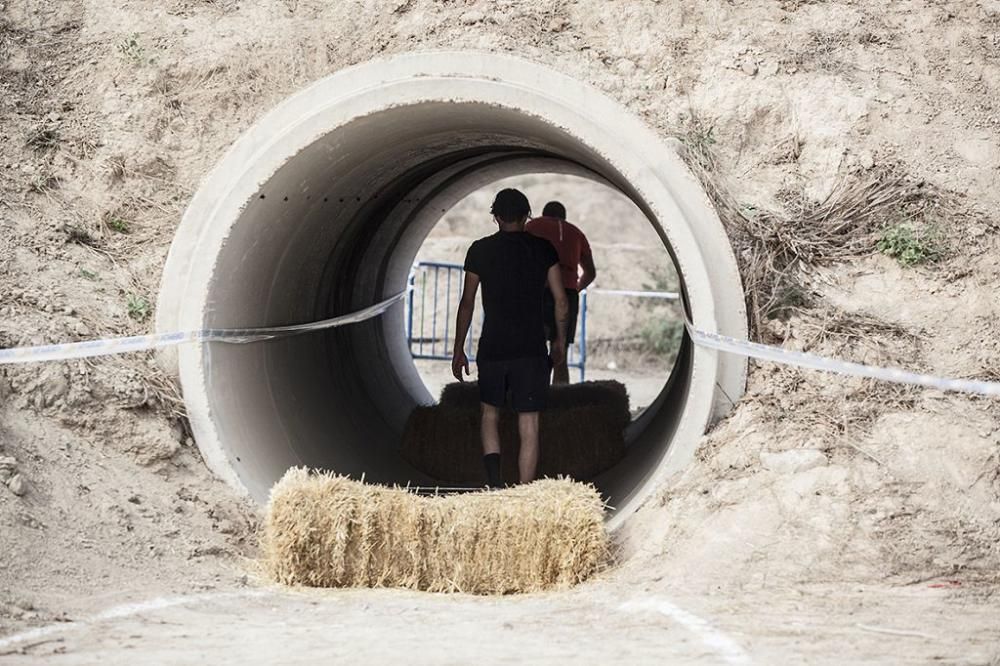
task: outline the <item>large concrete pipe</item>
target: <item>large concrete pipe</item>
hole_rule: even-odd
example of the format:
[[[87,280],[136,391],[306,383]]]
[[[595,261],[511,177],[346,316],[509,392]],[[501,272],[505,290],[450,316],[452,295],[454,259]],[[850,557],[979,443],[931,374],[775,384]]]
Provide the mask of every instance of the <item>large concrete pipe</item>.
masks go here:
[[[205,179],[178,228],[163,275],[157,319],[158,330],[265,326],[311,321],[362,308],[404,289],[412,262],[425,236],[450,206],[482,185],[519,173],[564,172],[596,179],[622,191],[644,212],[674,259],[682,284],[687,312],[697,327],[738,337],[747,334],[742,288],[731,246],[709,200],[673,150],[637,118],[590,86],[546,68],[511,57],[479,53],[438,52],[400,56],[343,70],[288,98],[244,134]],[[234,486],[263,501],[272,483],[291,465],[322,467],[377,482],[428,482],[397,455],[404,423],[413,406],[432,402],[413,364],[404,335],[402,306],[375,320],[335,330],[245,346],[191,345],[165,361],[178,371],[197,444],[211,470]],[[697,348],[686,340],[676,365],[655,403],[630,427],[626,460],[596,481],[615,508],[610,524],[618,525],[659,482],[689,462],[701,434],[745,389],[745,360]]]

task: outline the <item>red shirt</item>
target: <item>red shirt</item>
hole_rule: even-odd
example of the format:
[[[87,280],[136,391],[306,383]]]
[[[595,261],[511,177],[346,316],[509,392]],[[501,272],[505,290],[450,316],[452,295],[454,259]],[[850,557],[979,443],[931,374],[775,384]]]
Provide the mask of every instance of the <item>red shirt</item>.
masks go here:
[[[584,233],[574,225],[566,221],[551,217],[541,217],[530,220],[524,229],[533,235],[546,239],[554,246],[558,254],[564,288],[579,290],[579,271],[582,258],[591,256],[591,249]]]

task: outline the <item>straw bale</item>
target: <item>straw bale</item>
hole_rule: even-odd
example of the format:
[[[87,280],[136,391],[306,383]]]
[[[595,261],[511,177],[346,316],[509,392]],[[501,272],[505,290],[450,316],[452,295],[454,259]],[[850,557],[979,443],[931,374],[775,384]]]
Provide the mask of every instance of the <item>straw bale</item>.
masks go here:
[[[509,489],[445,496],[420,496],[403,489],[363,484],[344,477],[294,467],[272,489],[261,536],[262,568],[271,579],[283,584],[322,587],[402,587],[426,591],[498,594],[538,591],[573,586],[602,569],[608,562],[610,547],[604,524],[604,504],[594,487],[566,480],[543,480]]]
[[[562,409],[595,405],[615,406],[627,421],[629,417],[629,400],[626,387],[622,383],[612,380],[602,380],[550,386],[547,398],[547,411],[557,411]],[[458,407],[474,407],[478,409],[480,402],[477,382],[453,382],[442,389],[439,401],[439,405]]]
[[[628,395],[624,386],[617,382],[607,381],[555,386],[550,389],[548,408],[540,416],[540,438],[539,475],[550,477],[566,476],[581,481],[589,481],[621,460],[624,455],[624,431],[630,420]],[[415,408],[408,420],[402,441],[402,455],[412,465],[442,483],[477,486],[485,483],[480,434],[480,407],[477,384],[473,383],[455,383],[444,387],[439,405]],[[519,449],[516,415],[507,409],[501,411],[500,429],[502,470],[504,481],[513,482],[518,479],[517,460]]]

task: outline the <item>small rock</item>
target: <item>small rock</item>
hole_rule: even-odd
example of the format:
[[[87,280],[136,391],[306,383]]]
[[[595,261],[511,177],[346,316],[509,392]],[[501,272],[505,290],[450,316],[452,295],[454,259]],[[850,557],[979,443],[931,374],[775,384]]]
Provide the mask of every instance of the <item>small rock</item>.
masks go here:
[[[827,464],[827,458],[821,451],[814,449],[794,449],[789,451],[777,452],[761,452],[760,457],[761,465],[767,470],[782,474],[792,474],[804,471]]]
[[[65,306],[62,310],[63,314],[69,316],[75,314],[75,310],[73,307],[69,306]]]
[[[6,482],[9,489],[17,496],[23,496],[27,490],[27,486],[24,477],[19,473],[13,476]]]
[[[869,151],[863,151],[858,158],[859,164],[862,168],[867,170],[873,168],[875,164],[875,160],[873,154]]]
[[[462,14],[460,21],[465,25],[472,25],[483,22],[485,19],[483,12],[475,10],[471,10]]]
[[[45,529],[45,525],[29,513],[23,512],[24,513],[19,513],[17,517],[19,522],[23,525],[31,529],[36,529],[40,530]]]
[[[0,456],[0,470],[5,469],[11,470],[15,470],[17,466],[17,461],[15,457],[9,456]]]
[[[217,522],[216,527],[219,532],[223,534],[229,535],[237,533],[237,528],[236,524],[232,521],[228,519],[223,519]]]
[[[759,71],[761,75],[766,76],[772,76],[778,74],[779,66],[777,62],[768,62],[761,65]]]
[[[213,556],[227,556],[231,554],[225,547],[217,545],[208,545],[206,546],[198,546],[191,550],[188,556],[189,559],[198,557]]]
[[[764,323],[765,330],[778,340],[787,340],[792,336],[790,322],[784,322],[776,318],[767,320]]]
[[[758,67],[756,63],[752,61],[744,61],[741,65],[741,70],[749,76],[754,76],[758,71]]]
[[[563,31],[569,26],[569,22],[566,18],[560,17],[556,17],[551,20],[548,25],[548,30],[551,32],[558,33]]]
[[[138,495],[132,494],[134,495],[129,496],[127,500],[130,503],[137,505],[141,504],[141,499]]]
[[[82,322],[77,322],[74,328],[74,333],[81,337],[86,337],[90,336],[91,332],[89,328]]]
[[[636,69],[636,64],[632,61],[622,57],[615,65],[615,69],[620,75],[627,76],[633,74]]]

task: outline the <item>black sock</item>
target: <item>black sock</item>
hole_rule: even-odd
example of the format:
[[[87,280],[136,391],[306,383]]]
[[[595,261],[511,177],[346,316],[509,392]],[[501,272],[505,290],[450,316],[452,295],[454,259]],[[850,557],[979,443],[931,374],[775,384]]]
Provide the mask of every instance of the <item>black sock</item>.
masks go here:
[[[483,458],[486,471],[488,487],[497,488],[502,487],[501,464],[501,457],[499,453],[485,454]]]

